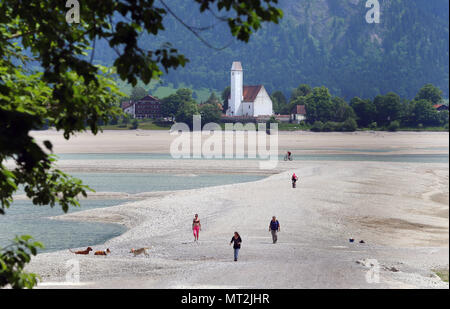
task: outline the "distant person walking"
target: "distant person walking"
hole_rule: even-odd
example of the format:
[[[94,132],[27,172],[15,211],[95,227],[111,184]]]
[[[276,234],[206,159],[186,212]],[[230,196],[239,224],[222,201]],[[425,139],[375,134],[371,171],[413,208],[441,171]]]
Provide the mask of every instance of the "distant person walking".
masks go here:
[[[234,232],[234,236],[232,238],[230,242],[230,246],[233,242],[234,256],[234,261],[237,261],[238,259],[239,249],[240,251],[242,240],[238,232]]]
[[[273,243],[274,245],[277,241],[277,234],[280,230],[280,224],[278,220],[277,220],[275,216],[273,216],[272,219],[269,224],[269,231],[270,231],[272,235]]]
[[[296,188],[296,183],[298,180],[298,178],[295,173],[292,175],[291,181],[292,179],[292,187],[295,188]]]
[[[194,237],[194,241],[198,241],[199,237],[199,232],[201,229],[201,225],[199,217],[198,219],[198,214],[195,214],[192,225],[192,228]]]

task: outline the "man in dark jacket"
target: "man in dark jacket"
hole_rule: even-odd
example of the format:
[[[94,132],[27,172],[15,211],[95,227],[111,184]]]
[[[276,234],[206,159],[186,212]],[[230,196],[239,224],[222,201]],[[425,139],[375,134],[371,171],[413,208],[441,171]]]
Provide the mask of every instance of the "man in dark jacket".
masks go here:
[[[277,234],[280,230],[280,224],[278,220],[277,220],[275,216],[273,216],[272,219],[269,224],[269,231],[271,232],[274,245],[277,241]]]

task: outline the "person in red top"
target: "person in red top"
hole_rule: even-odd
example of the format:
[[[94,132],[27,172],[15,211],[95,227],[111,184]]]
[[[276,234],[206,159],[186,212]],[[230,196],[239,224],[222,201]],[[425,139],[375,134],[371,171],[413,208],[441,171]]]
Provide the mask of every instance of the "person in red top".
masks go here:
[[[295,188],[296,188],[296,183],[298,179],[298,178],[295,173],[292,175],[291,181],[292,179],[292,187]]]
[[[195,214],[195,216],[193,220],[192,227],[194,237],[194,241],[198,241],[199,236],[199,232],[201,229],[201,225],[199,217],[198,219],[198,214]]]

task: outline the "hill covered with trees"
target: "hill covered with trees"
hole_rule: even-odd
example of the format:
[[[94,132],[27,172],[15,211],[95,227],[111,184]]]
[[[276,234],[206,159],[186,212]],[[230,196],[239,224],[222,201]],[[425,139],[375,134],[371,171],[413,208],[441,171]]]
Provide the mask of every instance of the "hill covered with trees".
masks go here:
[[[202,14],[190,9],[191,1],[173,0],[167,4],[179,20],[172,15],[164,20],[165,31],[156,39],[143,35],[139,37],[139,45],[143,48],[155,48],[169,41],[190,60],[183,69],[172,71],[163,76],[163,84],[185,85],[195,89],[206,88],[222,91],[229,83],[229,72],[232,61],[243,61],[245,84],[264,84],[270,93],[280,91],[289,97],[292,91],[301,84],[327,87],[332,94],[349,100],[354,97],[367,98],[394,91],[404,98],[413,99],[420,88],[425,84],[430,83],[442,89],[444,97],[449,97],[449,2],[445,0],[380,0],[381,19],[379,24],[367,24],[365,17],[368,10],[365,0],[279,0],[279,6],[284,10],[284,18],[279,25],[264,25],[252,37],[248,45],[232,39],[225,22],[213,12]],[[110,66],[116,54],[103,42],[98,42],[95,54],[96,61]],[[202,42],[179,21],[182,20],[207,43]]]

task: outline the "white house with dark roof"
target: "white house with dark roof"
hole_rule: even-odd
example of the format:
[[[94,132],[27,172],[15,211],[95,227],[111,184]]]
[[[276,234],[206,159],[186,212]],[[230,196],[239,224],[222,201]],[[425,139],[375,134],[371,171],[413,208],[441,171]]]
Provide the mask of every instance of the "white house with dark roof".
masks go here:
[[[267,116],[273,115],[273,105],[270,97],[263,85],[249,86],[243,86],[243,70],[240,62],[233,62],[231,70],[231,91],[228,103],[229,108],[226,112],[227,116],[248,116],[250,117]]]

